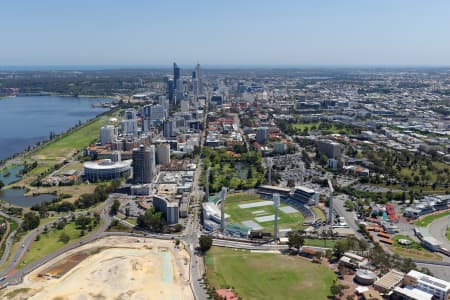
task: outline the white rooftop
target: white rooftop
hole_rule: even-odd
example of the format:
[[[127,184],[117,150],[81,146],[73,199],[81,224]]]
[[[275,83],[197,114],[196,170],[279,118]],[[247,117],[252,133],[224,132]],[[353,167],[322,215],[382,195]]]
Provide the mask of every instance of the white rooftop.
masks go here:
[[[423,283],[429,286],[432,286],[437,289],[445,291],[449,291],[450,289],[450,282],[431,276],[425,274],[414,270],[412,270],[406,275],[416,278],[418,281]]]

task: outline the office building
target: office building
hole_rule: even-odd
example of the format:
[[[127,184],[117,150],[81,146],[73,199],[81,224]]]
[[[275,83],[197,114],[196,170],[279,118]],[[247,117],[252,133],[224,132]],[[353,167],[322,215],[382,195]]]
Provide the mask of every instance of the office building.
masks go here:
[[[432,299],[445,300],[449,299],[450,291],[450,283],[444,280],[439,279],[414,270],[412,270],[404,276],[403,281],[403,286],[401,287],[399,286],[394,289],[394,295],[399,299]]]
[[[176,88],[177,80],[179,80],[181,77],[181,70],[175,62],[173,64],[173,78],[174,84],[175,82],[174,88]]]
[[[171,120],[165,120],[163,123],[163,135],[165,138],[169,138],[175,136],[174,133],[174,129],[176,128],[176,124],[175,121]]]
[[[156,154],[157,159],[157,163],[161,165],[166,165],[170,164],[170,145],[168,144],[161,144],[157,146],[157,156]]]
[[[174,201],[170,201],[164,197],[159,195],[154,195],[153,198],[153,205],[157,211],[159,211],[163,213],[166,219],[168,225],[173,225],[178,223],[179,221],[179,207],[178,203]]]
[[[123,119],[121,123],[122,134],[128,136],[133,136],[137,135],[138,129],[136,114],[136,111],[133,109],[127,109],[124,113]]]
[[[132,108],[133,109],[127,109],[124,113],[123,119],[128,120],[135,120],[136,118],[136,114],[137,116],[136,110]]]
[[[114,141],[115,129],[113,125],[107,125],[100,128],[100,139],[101,145],[104,145],[112,143],[113,139]]]
[[[134,183],[139,184],[151,183],[154,176],[156,172],[155,151],[155,147],[152,145],[147,147],[142,145],[138,148],[133,149],[132,157],[133,161],[133,179]]]
[[[178,105],[184,98],[184,86],[183,81],[181,78],[176,80],[175,89],[175,103]]]
[[[165,110],[163,106],[159,104],[158,104],[151,106],[150,117],[151,122],[153,125],[157,125],[162,124],[162,123],[165,119]]]
[[[189,112],[189,106],[190,108],[189,101],[185,100],[184,100],[182,101],[181,102],[181,112]]]
[[[145,105],[141,110],[141,120],[142,130],[143,132],[147,132],[150,130],[151,126],[151,105]]]
[[[267,143],[268,139],[268,137],[269,129],[266,127],[258,127],[256,133],[256,140],[259,144],[263,144]]]
[[[343,146],[340,144],[336,142],[329,140],[319,140],[317,144],[317,149],[320,153],[325,155],[329,158],[335,159],[339,159],[341,157],[342,151]]]
[[[136,136],[138,132],[138,127],[137,120],[135,119],[125,119],[127,120],[122,120],[121,125],[121,130],[123,135],[128,136]]]
[[[172,102],[174,100],[174,96],[175,84],[173,79],[169,79],[166,84],[167,84],[167,95],[170,101]]]

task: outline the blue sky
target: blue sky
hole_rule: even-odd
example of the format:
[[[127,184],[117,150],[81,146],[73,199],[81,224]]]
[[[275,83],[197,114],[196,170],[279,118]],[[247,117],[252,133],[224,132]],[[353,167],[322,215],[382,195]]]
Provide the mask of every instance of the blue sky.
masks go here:
[[[450,0],[427,1],[405,0],[309,0],[271,0],[196,0],[145,1],[137,0],[74,0],[70,1],[52,0],[6,0],[0,2],[0,65],[168,65],[174,61],[184,64],[193,64],[198,61],[207,65],[419,65],[450,65]]]

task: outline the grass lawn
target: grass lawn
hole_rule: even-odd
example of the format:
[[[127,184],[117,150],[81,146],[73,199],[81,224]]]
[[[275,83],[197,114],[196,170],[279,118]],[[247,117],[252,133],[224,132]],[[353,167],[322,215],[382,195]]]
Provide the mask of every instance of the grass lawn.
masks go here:
[[[312,210],[316,216],[318,218],[324,221],[326,221],[326,217],[323,211],[318,207],[314,207],[316,206],[310,208],[312,209]]]
[[[450,215],[450,211],[446,211],[446,212],[430,215],[427,216],[415,222],[414,223],[414,224],[422,227],[426,227],[427,226],[435,220]]]
[[[333,248],[336,243],[336,240],[322,239],[307,239],[309,238],[305,239],[305,246],[312,246],[328,248]]]
[[[348,135],[352,133],[349,129],[345,128],[338,128],[335,124],[331,124],[332,126],[328,129],[319,129],[321,122],[313,122],[309,123],[297,123],[293,125],[294,129],[298,130],[299,131],[303,131],[306,127],[309,131],[313,127],[317,130],[329,132],[335,134],[340,133],[344,133]]]
[[[260,300],[269,299],[294,299],[298,300],[307,299],[326,299],[330,292],[330,288],[336,275],[328,268],[319,264],[314,264],[299,257],[268,253],[252,253],[249,251],[216,247],[212,247],[208,252],[206,258],[206,272],[209,283],[215,288],[234,287],[238,295],[244,299],[256,299]]]
[[[61,174],[62,173],[70,170],[81,171],[83,168],[83,163],[77,161],[77,162],[70,163],[64,166],[58,170],[57,174]]]
[[[80,230],[77,229],[75,223],[68,223],[63,230],[50,230],[47,234],[41,233],[39,241],[34,241],[31,246],[26,253],[23,259],[20,263],[17,268],[21,268],[26,265],[43,257],[53,252],[66,245],[63,242],[59,241],[60,236],[64,231],[70,238],[68,244],[78,240],[81,238],[80,234]],[[86,235],[90,233],[86,229],[85,231]]]
[[[435,260],[439,261],[443,259],[440,256],[433,253],[424,248],[421,244],[413,240],[409,237],[404,235],[397,235],[392,238],[394,242],[391,248],[392,251],[397,254],[404,257],[416,259],[422,259]],[[400,239],[405,239],[413,242],[409,245],[402,245],[397,241]]]
[[[98,137],[100,128],[106,124],[110,116],[101,116],[94,121],[53,142],[38,150],[30,156],[38,162],[38,167],[34,169],[29,173],[32,175],[38,175],[55,164],[62,161],[67,158],[71,157],[77,150],[81,150],[95,141]]]
[[[231,223],[239,224],[244,221],[252,220],[256,222],[261,226],[262,226],[264,231],[272,232],[274,223],[273,221],[263,222],[257,222],[254,217],[273,215],[275,208],[271,205],[259,207],[247,208],[242,209],[238,206],[242,204],[263,201],[267,200],[256,194],[249,194],[241,193],[239,194],[233,194],[227,197],[225,204],[225,213],[230,215],[228,221]],[[285,213],[278,209],[278,223],[280,229],[286,228],[297,229],[301,229],[303,226],[304,217],[300,212],[290,213]],[[281,204],[280,208],[288,205]],[[257,212],[257,211],[262,213],[255,214],[252,212]]]
[[[49,217],[40,219],[40,225],[45,225],[59,218],[56,216],[53,217]]]
[[[446,232],[447,239],[450,241],[450,228],[448,228]]]
[[[426,251],[411,249],[401,247],[393,246],[391,248],[392,251],[402,257],[416,259],[433,260],[438,261],[442,261],[442,257],[436,254]]]
[[[124,218],[123,220],[135,226],[137,225],[137,218],[133,218],[131,217],[129,218]]]

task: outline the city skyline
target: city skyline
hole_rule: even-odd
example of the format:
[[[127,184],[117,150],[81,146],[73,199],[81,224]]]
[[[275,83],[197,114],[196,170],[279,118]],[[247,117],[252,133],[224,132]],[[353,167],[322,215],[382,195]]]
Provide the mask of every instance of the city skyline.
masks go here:
[[[432,6],[419,1],[336,2],[332,1],[309,2],[303,1],[285,1],[280,4],[267,1],[257,1],[213,3],[206,1],[187,2],[177,1],[169,3],[136,1],[132,5],[120,3],[78,1],[67,4],[49,0],[38,2],[3,3],[0,12],[0,25],[4,29],[2,47],[0,51],[0,66],[51,66],[55,65],[72,66],[125,66],[136,67],[149,66],[156,67],[167,66],[176,60],[181,67],[201,62],[203,66],[282,66],[450,66],[450,41],[444,37],[448,35],[450,4],[446,1],[435,1]]]

